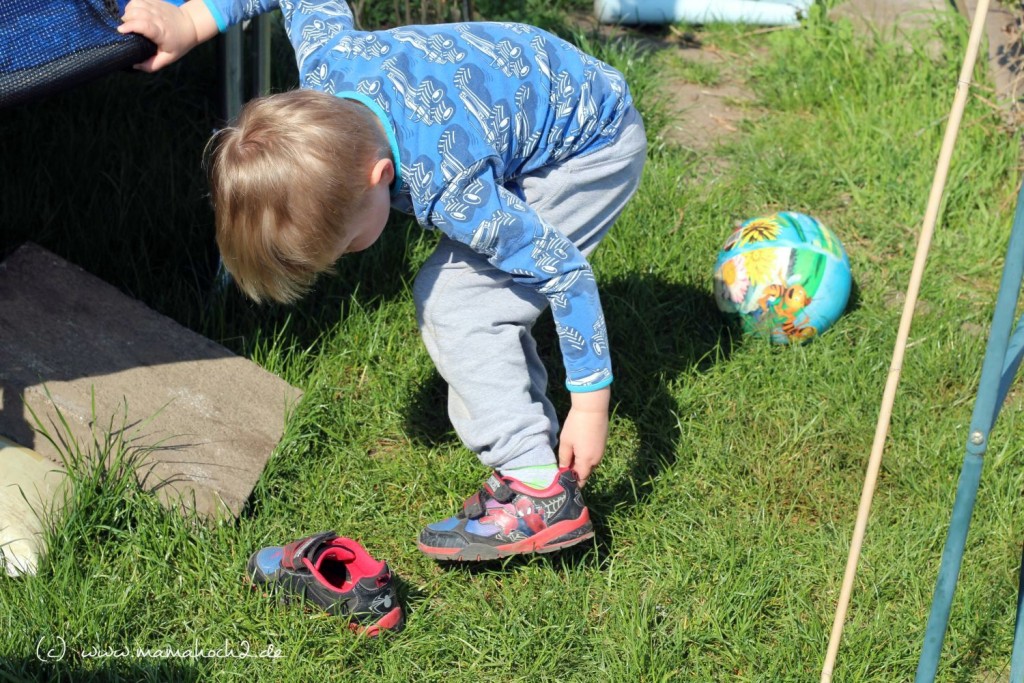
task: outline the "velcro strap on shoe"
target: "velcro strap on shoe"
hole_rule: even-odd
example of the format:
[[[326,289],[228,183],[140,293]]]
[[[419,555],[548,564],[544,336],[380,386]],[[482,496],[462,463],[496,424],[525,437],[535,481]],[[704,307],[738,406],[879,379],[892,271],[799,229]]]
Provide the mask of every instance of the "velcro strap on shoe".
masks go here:
[[[468,498],[463,505],[462,515],[470,519],[478,519],[486,513],[486,498],[493,498],[502,503],[509,503],[517,494],[505,483],[498,473],[494,472],[485,483],[483,488]]]
[[[484,492],[478,491],[464,501],[463,507],[463,511],[466,517],[470,519],[479,519],[486,511],[486,507],[483,498]]]
[[[515,493],[495,471],[488,479],[484,486],[488,493],[500,503],[508,503],[515,497]]]
[[[302,539],[293,542],[284,546],[281,563],[283,567],[294,571],[304,569],[303,558],[312,555],[316,548],[337,536],[335,532],[327,531]]]

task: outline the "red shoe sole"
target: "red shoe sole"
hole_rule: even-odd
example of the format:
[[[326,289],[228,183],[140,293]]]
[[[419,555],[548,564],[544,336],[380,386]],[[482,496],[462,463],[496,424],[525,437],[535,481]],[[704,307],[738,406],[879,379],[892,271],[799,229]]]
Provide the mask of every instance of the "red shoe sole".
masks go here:
[[[578,535],[571,534],[591,525],[588,509],[584,508],[580,517],[574,520],[565,520],[543,530],[523,540],[503,545],[491,546],[480,544],[471,544],[463,548],[434,547],[419,543],[418,548],[425,554],[438,560],[467,561],[481,561],[497,559],[519,554],[554,552],[580,543],[590,539],[594,536],[593,528],[589,528],[586,532]],[[568,539],[563,538],[571,535]]]
[[[401,607],[396,607],[387,614],[372,624],[368,625],[362,625],[355,622],[350,622],[348,628],[355,633],[372,637],[378,636],[382,630],[397,630],[404,622],[403,615]]]

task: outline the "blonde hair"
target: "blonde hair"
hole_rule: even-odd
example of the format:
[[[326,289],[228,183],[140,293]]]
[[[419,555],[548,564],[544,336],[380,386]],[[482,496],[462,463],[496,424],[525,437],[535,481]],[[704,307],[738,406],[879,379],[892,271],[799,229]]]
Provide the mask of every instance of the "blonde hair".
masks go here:
[[[345,233],[349,214],[361,207],[368,187],[370,166],[377,160],[391,157],[388,141],[374,114],[362,104],[317,91],[295,90],[252,100],[244,106],[234,125],[218,132],[213,138],[209,166],[211,193],[216,216],[216,236],[222,260],[242,291],[256,301],[271,299],[286,303],[297,299],[310,288],[318,274],[330,270],[338,241]]]

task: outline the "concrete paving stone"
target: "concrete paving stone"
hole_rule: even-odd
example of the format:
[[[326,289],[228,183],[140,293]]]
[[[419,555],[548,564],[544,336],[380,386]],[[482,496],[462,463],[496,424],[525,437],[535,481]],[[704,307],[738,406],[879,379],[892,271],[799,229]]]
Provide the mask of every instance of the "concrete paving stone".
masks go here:
[[[883,35],[900,34],[928,27],[935,19],[935,13],[949,11],[955,7],[969,20],[974,17],[978,0],[848,0],[834,7],[830,14],[833,19],[848,18],[862,31],[876,30]],[[979,59],[986,59],[996,90],[995,100],[1004,106],[1017,105],[1024,90],[1022,60],[1024,49],[1022,45],[1022,21],[1020,14],[994,0],[990,3],[985,26],[986,48]],[[929,46],[929,52],[937,50],[935,39]]]
[[[835,18],[848,18],[865,31],[873,29],[885,34],[892,30],[903,31],[914,29],[925,28],[935,20],[935,13],[950,11],[953,7],[948,0],[848,0],[833,8],[829,16]]]
[[[34,244],[23,245],[0,265],[0,433],[58,463],[61,453],[35,431],[30,407],[50,431],[59,422],[58,409],[78,443],[87,444],[112,426],[144,454],[139,472],[144,487],[155,492],[165,504],[193,507],[203,516],[238,516],[282,435],[287,411],[299,400],[300,392],[264,369],[159,314],[88,273]]]

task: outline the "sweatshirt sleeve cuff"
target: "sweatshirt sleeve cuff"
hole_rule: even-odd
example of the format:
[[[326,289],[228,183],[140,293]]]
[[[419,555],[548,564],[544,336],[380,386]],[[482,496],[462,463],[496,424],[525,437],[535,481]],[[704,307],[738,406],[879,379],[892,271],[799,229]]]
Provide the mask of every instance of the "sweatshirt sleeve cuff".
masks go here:
[[[202,0],[213,17],[216,23],[219,32],[225,32],[229,26],[229,25],[221,10],[210,0]]]
[[[570,392],[577,393],[584,393],[596,391],[607,387],[612,384],[613,378],[610,374],[605,378],[593,383],[589,383],[585,384],[581,383],[574,383],[568,380],[566,382],[566,387]]]

